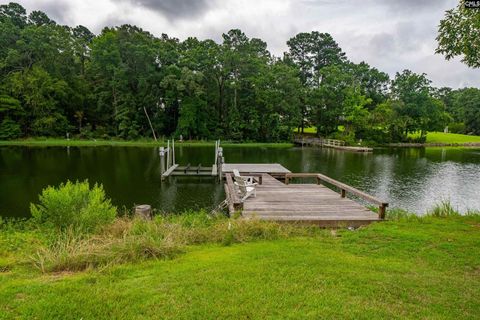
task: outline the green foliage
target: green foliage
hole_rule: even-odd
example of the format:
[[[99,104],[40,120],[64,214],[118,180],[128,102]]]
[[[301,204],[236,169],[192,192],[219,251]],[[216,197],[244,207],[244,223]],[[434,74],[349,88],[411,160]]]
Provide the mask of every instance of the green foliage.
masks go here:
[[[449,132],[454,133],[461,134],[465,133],[466,129],[466,128],[465,124],[461,122],[456,122],[458,123],[450,123],[448,126],[448,128]]]
[[[315,127],[317,136],[340,135],[338,128],[343,125],[347,131],[344,136],[353,137],[351,144],[361,140],[376,143],[407,141],[409,133],[419,131],[423,137],[427,131],[441,131],[449,122],[465,123],[467,133],[479,133],[478,89],[452,90],[448,88],[433,89],[425,75],[419,75],[407,70],[398,74],[391,83],[388,75],[362,62],[357,64],[350,61],[330,34],[316,31],[297,34],[287,41],[288,49],[282,59],[272,56],[263,40],[249,37],[239,29],[233,29],[223,34],[221,43],[190,37],[182,41],[164,34],[156,37],[138,27],[129,24],[105,28],[97,36],[83,26],[69,27],[58,24],[41,11],[27,12],[20,4],[0,5],[0,123],[8,118],[3,127],[2,139],[19,137],[34,136],[64,136],[67,132],[71,137],[136,139],[158,137],[180,137],[197,140],[222,138],[227,140],[275,142],[289,140],[295,127],[303,134],[308,127]],[[389,111],[384,117],[380,111]]]
[[[21,112],[22,110],[20,101],[10,96],[6,95],[0,95],[0,114],[5,115],[3,114],[10,115],[17,114]]]
[[[437,39],[438,45],[436,52],[444,55],[449,60],[457,56],[461,56],[462,62],[471,67],[476,68],[480,68],[480,52],[478,49],[480,46],[480,40],[478,36],[480,32],[480,11],[476,9],[471,9],[465,8],[465,0],[461,0],[456,8],[446,11],[445,16],[440,22]]]
[[[15,139],[21,136],[21,129],[19,124],[8,118],[5,118],[0,124],[0,139],[3,140],[8,140]]]
[[[10,21],[14,23],[15,25],[19,27],[23,27],[26,23],[27,20],[26,15],[26,11],[20,4],[11,2],[9,4],[5,4],[0,6],[0,19],[1,23]]]
[[[473,133],[480,136],[480,90],[476,88],[467,88],[460,91],[458,99],[463,106],[463,110],[465,118],[464,119],[467,133]]]
[[[80,231],[87,232],[98,230],[113,221],[116,215],[116,208],[112,206],[110,200],[106,199],[105,192],[102,186],[95,184],[91,189],[88,181],[73,183],[68,181],[57,187],[48,187],[44,189],[39,197],[39,204],[31,204],[31,213],[34,220],[49,227],[57,228],[61,230],[65,230],[69,228]]]
[[[425,74],[415,74],[409,70],[405,70],[401,73],[397,73],[395,78],[392,82],[392,96],[393,100],[391,105],[393,109],[391,115],[397,120],[393,120],[392,133],[393,141],[397,137],[404,141],[408,139],[408,133],[420,131],[420,137],[422,140],[428,131],[442,130],[452,119],[445,111],[445,105],[443,101],[432,96],[433,90],[430,86],[431,81],[427,79]]]
[[[66,117],[58,113],[54,113],[52,114],[43,116],[38,118],[34,120],[32,124],[31,129],[34,134],[38,136],[64,136],[68,132],[70,127],[66,118]]]

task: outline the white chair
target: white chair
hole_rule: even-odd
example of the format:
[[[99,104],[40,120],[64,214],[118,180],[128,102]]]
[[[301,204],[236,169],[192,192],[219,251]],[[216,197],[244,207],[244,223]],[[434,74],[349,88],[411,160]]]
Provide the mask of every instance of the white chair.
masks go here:
[[[246,181],[247,184],[253,185],[254,183],[254,178],[251,176],[241,176],[238,170],[239,169],[233,169],[232,171],[235,177],[241,178]]]
[[[252,196],[256,197],[256,190],[255,185],[256,187],[257,183],[253,183],[251,184],[247,183],[245,179],[242,178],[244,177],[238,176],[234,176],[235,184],[239,187],[239,191],[241,198],[241,202],[244,202],[248,197]]]

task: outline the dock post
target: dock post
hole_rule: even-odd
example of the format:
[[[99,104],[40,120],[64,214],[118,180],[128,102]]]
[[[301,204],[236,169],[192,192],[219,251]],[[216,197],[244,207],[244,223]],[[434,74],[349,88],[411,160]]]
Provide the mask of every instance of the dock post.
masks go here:
[[[147,220],[151,220],[152,218],[152,209],[150,205],[143,204],[145,205],[137,205],[135,208],[135,215],[143,219]]]
[[[166,168],[168,170],[170,163],[170,140],[167,140],[167,145],[166,154],[167,152]]]
[[[386,211],[386,207],[389,205],[387,204],[383,204],[379,206],[379,210],[378,214],[380,219],[385,219]]]
[[[162,175],[165,171],[165,151],[164,147],[160,147],[159,156],[160,154],[160,169]]]
[[[174,139],[172,139],[172,165],[173,165],[177,164],[175,162],[175,154],[174,143]]]
[[[222,147],[218,147],[217,150],[217,172],[219,179],[219,181],[222,181],[223,177],[222,169],[222,165],[224,161],[223,154],[223,149]]]

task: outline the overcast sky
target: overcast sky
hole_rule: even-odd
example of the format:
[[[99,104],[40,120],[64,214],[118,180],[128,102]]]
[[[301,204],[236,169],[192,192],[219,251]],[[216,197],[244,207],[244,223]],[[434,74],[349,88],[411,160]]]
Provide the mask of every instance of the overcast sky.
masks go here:
[[[127,23],[136,25],[156,35],[164,33],[182,40],[189,36],[195,36],[201,39],[210,38],[220,42],[222,33],[234,28],[239,28],[250,37],[260,38],[268,43],[269,50],[279,57],[287,49],[286,40],[300,32],[318,31],[330,33],[353,62],[365,61],[371,65],[394,76],[395,72],[408,69],[418,73],[426,73],[435,86],[450,86],[455,88],[469,86],[480,87],[480,69],[470,69],[458,61],[446,61],[442,55],[435,55],[437,27],[446,10],[455,7],[459,0],[257,0],[18,0],[29,12],[33,10],[42,10],[59,23],[73,26],[81,24],[98,34],[104,26],[113,26]],[[9,2],[0,0],[0,4]]]

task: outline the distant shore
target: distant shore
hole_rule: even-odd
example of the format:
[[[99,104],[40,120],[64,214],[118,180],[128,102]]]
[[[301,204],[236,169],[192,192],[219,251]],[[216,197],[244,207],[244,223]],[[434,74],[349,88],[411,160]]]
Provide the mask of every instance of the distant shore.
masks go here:
[[[147,139],[130,141],[120,140],[101,140],[91,139],[87,140],[79,139],[68,139],[50,138],[26,138],[28,139],[8,140],[0,140],[0,146],[79,146],[111,146],[134,147],[148,147],[165,146],[168,142],[165,140],[160,140],[156,141]],[[236,142],[227,141],[220,143],[225,147],[285,147],[285,148],[294,146],[294,144],[286,142],[272,143],[246,142]],[[214,141],[194,140],[190,141],[179,141],[175,140],[175,146],[214,146]]]
[[[120,140],[114,139],[110,140],[104,139],[75,139],[47,138],[25,138],[27,139],[7,140],[0,140],[0,146],[43,146],[47,147],[52,146],[83,146],[87,147],[92,146],[107,146],[130,147],[158,147],[167,145],[167,140],[161,140],[155,141],[150,139],[132,140]],[[451,147],[480,147],[480,141],[463,141],[454,139],[454,141],[433,141],[422,143],[391,143],[378,147],[406,148]],[[244,142],[222,141],[222,147],[259,147],[284,148],[293,147],[295,143],[285,142]],[[180,141],[176,140],[175,143],[178,146],[213,146],[215,141],[201,140],[188,140]],[[478,136],[466,136],[474,140]]]
[[[408,148],[435,147],[480,147],[480,142],[468,142],[466,143],[392,143],[387,145],[387,147],[400,147],[400,148],[404,147]]]

